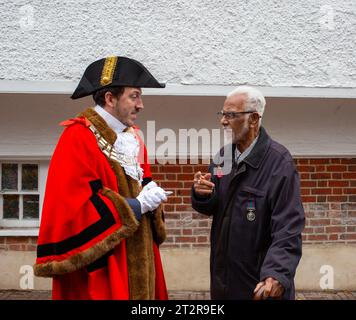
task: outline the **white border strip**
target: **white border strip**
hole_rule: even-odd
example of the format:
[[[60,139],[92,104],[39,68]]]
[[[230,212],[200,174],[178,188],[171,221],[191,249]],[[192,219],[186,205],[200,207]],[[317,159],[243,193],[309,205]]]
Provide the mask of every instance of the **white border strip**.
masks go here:
[[[317,87],[297,87],[285,86],[273,87],[255,86],[259,88],[266,97],[304,98],[356,98],[356,88],[335,88],[325,87],[321,88]],[[62,94],[69,95],[73,92],[77,85],[78,81],[32,81],[10,80],[0,80],[0,93],[19,93],[42,94]],[[229,91],[233,90],[236,86],[208,85],[191,85],[167,84],[166,88],[162,89],[148,88],[143,90],[145,95],[154,96],[225,96]]]
[[[0,229],[0,237],[7,236],[25,236],[23,237],[32,236],[36,236],[36,238],[39,234],[39,228],[24,228],[18,227],[20,228],[8,228]]]

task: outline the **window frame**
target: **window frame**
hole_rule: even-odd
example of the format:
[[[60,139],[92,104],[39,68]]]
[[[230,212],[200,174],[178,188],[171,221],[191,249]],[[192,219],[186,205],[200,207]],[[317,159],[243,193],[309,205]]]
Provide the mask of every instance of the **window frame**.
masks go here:
[[[18,191],[8,190],[0,190],[0,231],[9,230],[11,229],[16,230],[23,228],[39,228],[41,217],[43,201],[48,170],[49,165],[49,161],[47,161],[36,159],[4,159],[0,158],[0,166],[4,163],[14,164],[18,165]],[[25,164],[36,164],[38,167],[38,187],[37,191],[25,190],[21,190],[22,187],[20,183],[22,178],[20,175],[22,168],[19,167]],[[9,219],[3,219],[3,194],[12,194],[19,195],[19,220]],[[23,195],[39,195],[39,219],[23,219]],[[0,183],[2,176],[2,171],[0,167]]]

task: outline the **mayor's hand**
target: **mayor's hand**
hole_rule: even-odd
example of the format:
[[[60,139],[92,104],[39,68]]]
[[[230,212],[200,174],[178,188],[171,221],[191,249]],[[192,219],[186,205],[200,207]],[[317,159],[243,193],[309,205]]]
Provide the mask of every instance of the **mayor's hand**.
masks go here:
[[[208,173],[204,175],[199,171],[195,173],[193,182],[194,182],[193,186],[195,194],[199,196],[200,197],[206,197],[210,196],[213,192],[214,190],[215,184],[211,182],[211,173]]]
[[[161,203],[162,202],[167,201],[167,197],[166,193],[163,189],[152,183],[150,187],[147,184],[147,188],[143,188],[139,195],[135,198],[140,202],[141,206],[141,210],[142,214],[146,213],[147,212],[155,210]]]
[[[284,292],[284,288],[280,283],[279,281],[271,277],[267,277],[264,281],[258,283],[256,286],[254,290],[254,295],[253,300],[264,300],[268,298],[272,298],[277,299],[281,298]]]

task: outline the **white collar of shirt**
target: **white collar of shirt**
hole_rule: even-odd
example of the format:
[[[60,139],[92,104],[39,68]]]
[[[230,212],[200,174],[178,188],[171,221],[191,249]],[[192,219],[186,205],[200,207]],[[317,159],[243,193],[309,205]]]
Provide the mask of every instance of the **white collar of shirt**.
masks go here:
[[[246,150],[242,153],[239,151],[237,147],[236,146],[235,153],[235,158],[238,164],[246,158],[250,153],[254,147],[258,139],[259,135],[258,135]]]
[[[118,134],[122,132],[126,129],[126,126],[121,122],[113,116],[102,107],[98,105],[96,105],[94,109],[106,122],[110,128],[114,130],[116,134]]]

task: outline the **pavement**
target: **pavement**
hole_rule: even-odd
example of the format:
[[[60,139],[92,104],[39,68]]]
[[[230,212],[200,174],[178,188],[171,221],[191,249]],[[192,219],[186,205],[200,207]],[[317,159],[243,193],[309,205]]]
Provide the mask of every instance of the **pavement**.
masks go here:
[[[356,291],[323,291],[319,292],[311,291],[298,291],[296,294],[296,299],[299,300],[356,300]],[[51,300],[51,291],[33,290],[0,290],[0,300]],[[210,296],[209,292],[180,291],[169,291],[169,300],[210,300]]]

